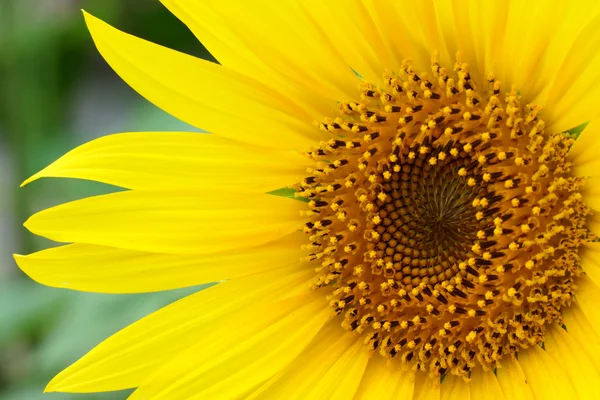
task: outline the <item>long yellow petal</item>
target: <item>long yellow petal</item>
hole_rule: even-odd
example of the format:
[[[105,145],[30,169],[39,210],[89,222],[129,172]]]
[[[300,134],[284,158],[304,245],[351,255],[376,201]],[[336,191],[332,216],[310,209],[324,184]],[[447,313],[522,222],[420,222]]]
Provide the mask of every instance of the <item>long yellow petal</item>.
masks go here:
[[[545,117],[549,117],[552,112],[550,108],[555,105],[548,101],[547,93],[554,79],[558,76],[560,64],[567,60],[567,53],[571,44],[576,38],[581,26],[588,18],[589,13],[586,14],[586,7],[580,2],[556,2],[549,6],[547,1],[541,0],[533,0],[526,2],[510,2],[509,13],[504,42],[504,54],[500,57],[503,67],[501,72],[493,71],[505,85],[515,84],[520,91],[524,102],[534,102],[544,107]],[[552,118],[546,118],[547,125],[553,124]],[[569,129],[576,125],[572,125],[563,129]],[[514,67],[519,64],[519,68]]]
[[[136,293],[166,290],[190,286],[248,275],[292,264],[298,264],[303,254],[299,248],[305,236],[294,233],[282,239],[271,242],[261,246],[244,250],[204,255],[161,254],[102,246],[77,243],[48,249],[25,256],[16,255],[15,259],[20,268],[32,279],[44,285],[91,292],[112,293]]]
[[[556,363],[539,345],[534,346],[519,352],[519,363],[521,367],[535,399],[571,399],[575,398],[575,391],[564,370],[563,365]]]
[[[528,382],[518,361],[508,357],[504,357],[501,361],[501,365],[496,371],[498,383],[499,383],[501,387],[506,399],[513,400],[532,400],[535,398],[532,393],[532,387]]]
[[[575,296],[575,302],[587,320],[596,332],[600,335],[600,309],[598,305],[600,301],[600,289],[588,276],[584,275],[578,279],[577,284],[578,287]]]
[[[215,0],[195,1],[175,0],[161,0],[170,10],[190,28],[213,55],[227,68],[248,74],[264,82],[273,82],[281,87],[286,92],[291,89],[292,95],[305,96],[310,93],[317,98],[312,101],[321,102],[325,99],[335,101],[350,96],[355,96],[358,81],[350,66],[344,62],[337,49],[322,32],[322,27],[318,26],[304,11],[300,2],[293,1],[275,2],[268,0],[258,0],[250,2],[236,2],[234,7],[231,3]],[[304,93],[298,90],[299,86],[305,88]]]
[[[580,399],[591,399],[600,398],[600,387],[596,385],[591,385],[590,382],[598,382],[600,377],[591,359],[592,355],[588,354],[582,346],[564,329],[555,324],[545,331],[545,350],[566,373]]]
[[[597,156],[600,154],[600,119],[592,119],[581,133],[569,151],[569,159],[574,164],[572,172],[579,176],[590,177],[588,176],[596,177],[600,176],[600,157]]]
[[[446,376],[441,384],[440,392],[440,400],[469,400],[471,399],[476,400],[477,398],[471,396],[471,385],[465,382],[463,378],[458,376],[449,374],[449,376]]]
[[[579,20],[572,22],[569,27],[572,31],[571,36],[560,38],[559,42],[566,42],[569,46],[564,59],[556,59],[561,62],[554,81],[550,87],[546,100],[548,107],[549,120],[553,123],[550,127],[557,131],[567,130],[599,116],[600,112],[597,106],[600,96],[600,55],[597,50],[600,40],[600,5],[598,1],[572,2],[577,9]]]
[[[298,400],[310,398],[308,394],[314,389],[329,371],[357,341],[357,337],[343,330],[338,319],[333,319],[326,324],[307,348],[284,370],[275,375],[267,382],[256,390],[249,398],[253,400],[266,400],[280,397],[289,400]],[[332,391],[336,386],[340,377],[336,377],[336,381],[330,382]],[[328,398],[324,393],[315,398]]]
[[[122,32],[86,13],[86,22],[99,52],[123,80],[154,104],[178,118],[195,126],[219,135],[254,144],[285,149],[303,149],[311,144],[320,134],[312,124],[312,116],[301,113],[301,108],[278,92],[248,77],[216,64],[183,54],[151,43]]]
[[[581,258],[581,264],[584,271],[588,277],[592,280],[596,287],[600,288],[600,243],[595,242],[591,243],[587,243],[583,244],[579,254]]]
[[[472,373],[470,387],[472,399],[481,400],[513,400],[512,398],[506,397],[493,371],[485,371],[481,368],[475,368]]]
[[[59,242],[75,242],[108,246],[141,251],[181,254],[208,254],[223,251],[253,247],[272,241],[297,230],[302,221],[298,212],[305,207],[305,203],[277,196],[264,194],[260,195],[203,195],[198,193],[151,191],[126,191],[69,202],[40,212],[29,218],[25,225],[31,232]]]
[[[415,381],[415,372],[411,370],[404,371],[392,362],[390,363],[378,354],[374,354],[370,359],[364,376],[360,384],[358,391],[353,400],[368,400],[372,399],[385,400],[412,399],[414,391]]]
[[[293,268],[282,268],[264,273],[236,279],[219,284],[189,296],[165,307],[132,324],[104,341],[75,363],[59,374],[48,384],[47,391],[75,392],[91,392],[117,390],[139,386],[148,375],[165,364],[180,352],[190,350],[202,337],[216,331],[229,335],[230,331],[219,329],[224,324],[243,320],[245,313],[261,321],[271,317],[268,313],[264,314],[267,302],[297,295],[305,290],[315,273],[307,272],[294,272]]]
[[[71,151],[27,180],[24,184],[43,177],[57,177],[87,179],[132,189],[211,189],[234,188],[240,191],[266,192],[294,184],[305,172],[307,159],[297,152],[290,151],[286,152],[263,148],[227,139],[218,135],[183,132],[140,132],[118,134],[105,136],[87,143]]]
[[[206,332],[197,336],[197,344],[177,356],[150,375],[131,396],[130,400],[148,399],[159,400],[233,399],[242,397],[255,387],[281,371],[300,354],[301,354],[330,317],[331,311],[322,293],[309,293],[302,296],[297,296],[282,303],[265,308],[262,315],[253,313],[242,315],[236,319],[224,321],[210,332]]]
[[[365,4],[361,2],[350,0],[342,3],[325,1],[321,2],[303,2],[305,10],[321,28],[328,39],[332,42],[347,64],[350,66],[369,82],[376,84],[382,81],[383,70],[401,66],[394,65],[375,23],[370,17],[370,4]],[[399,32],[394,36],[400,36]]]
[[[440,387],[439,378],[432,379],[425,373],[421,371],[416,371],[415,376],[415,384],[414,389],[413,400],[438,400],[441,398],[440,391]]]
[[[564,322],[569,334],[582,348],[586,354],[588,354],[595,367],[596,371],[600,372],[600,327],[591,325],[589,321],[576,303],[574,303],[570,306],[562,311]]]

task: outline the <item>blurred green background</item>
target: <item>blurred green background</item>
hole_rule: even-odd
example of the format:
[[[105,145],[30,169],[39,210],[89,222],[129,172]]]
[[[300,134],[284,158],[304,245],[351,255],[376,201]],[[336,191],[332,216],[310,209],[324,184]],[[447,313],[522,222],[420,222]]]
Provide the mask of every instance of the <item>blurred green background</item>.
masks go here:
[[[144,315],[199,288],[151,294],[129,295],[108,295],[84,293],[44,287],[28,279],[15,265],[12,254],[33,252],[53,244],[29,234],[21,225],[29,215],[44,208],[70,200],[114,190],[102,185],[73,180],[46,179],[19,189],[20,182],[70,149],[94,138],[115,132],[193,129],[147,102],[120,80],[99,56],[87,31],[81,13],[82,8],[121,29],[154,42],[203,58],[211,58],[189,31],[156,0],[0,0],[0,400],[126,399],[128,392],[101,394],[42,394],[44,386],[54,375],[84,354],[103,339]]]

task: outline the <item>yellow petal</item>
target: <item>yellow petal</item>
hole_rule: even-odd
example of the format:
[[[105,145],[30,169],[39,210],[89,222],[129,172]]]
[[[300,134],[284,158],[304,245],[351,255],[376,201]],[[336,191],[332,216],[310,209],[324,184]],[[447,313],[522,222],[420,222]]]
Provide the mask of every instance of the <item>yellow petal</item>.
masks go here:
[[[501,364],[496,371],[497,379],[506,399],[515,400],[533,400],[534,396],[531,392],[531,387],[527,380],[519,362],[509,357],[504,357],[501,362]]]
[[[600,334],[600,309],[598,305],[600,301],[600,290],[598,286],[596,286],[588,276],[584,275],[578,279],[577,284],[578,287],[575,293],[575,302],[587,320],[596,331],[596,332]]]
[[[266,400],[276,398],[283,398],[287,400],[316,399],[349,399],[353,398],[364,373],[369,357],[360,338],[344,330],[338,320],[331,320],[319,333],[312,342],[290,365],[259,388],[248,398],[254,400]]]
[[[382,74],[385,69],[395,67],[377,27],[369,14],[369,4],[355,1],[347,1],[343,3],[323,1],[317,2],[305,3],[305,10],[321,28],[326,36],[334,45],[347,64],[350,66],[369,82],[376,84],[382,81]]]
[[[471,74],[476,83],[483,86],[487,72],[494,72],[500,77],[502,68],[502,54],[508,21],[508,2],[490,2],[468,1],[459,2],[442,0],[431,2],[436,11],[426,11],[425,15],[435,15],[436,19],[429,17],[430,21],[427,26],[433,26],[429,30],[433,32],[438,31],[439,37],[431,37],[428,41],[430,48],[440,49],[441,60],[447,68],[451,68],[455,61],[457,52],[460,53],[461,60],[468,63]]]
[[[440,387],[439,378],[430,378],[426,373],[418,370],[415,374],[415,384],[414,389],[413,400],[440,400]]]
[[[579,20],[573,21],[569,27],[572,31],[571,36],[560,38],[559,42],[567,42],[569,46],[566,55],[562,58],[556,59],[555,63],[561,62],[554,81],[550,87],[546,100],[548,107],[547,113],[552,124],[550,127],[557,131],[563,131],[574,127],[591,120],[599,115],[597,104],[600,99],[600,55],[597,50],[600,39],[600,6],[597,1],[590,2],[572,2],[578,10]]]
[[[535,345],[518,353],[520,365],[533,394],[536,399],[570,399],[575,398],[575,391],[564,370],[563,366],[554,361],[540,346]]]
[[[306,289],[309,282],[315,276],[311,271],[297,272],[289,268],[282,268],[271,271],[231,280],[198,292],[161,309],[136,322],[105,340],[82,358],[55,377],[48,385],[46,391],[79,392],[89,392],[117,390],[139,386],[150,373],[166,363],[182,351],[187,351],[204,336],[216,330],[227,335],[231,333],[220,328],[224,324],[235,320],[240,322],[245,313],[261,321],[270,317],[268,313],[264,314],[266,304],[270,301],[297,295]]]
[[[481,368],[476,367],[472,372],[471,377],[470,390],[472,399],[483,400],[513,400],[513,399],[505,396],[501,387],[493,371],[485,371]]]
[[[465,382],[463,378],[458,376],[449,374],[449,375],[445,377],[441,384],[440,392],[440,400],[469,400],[472,398],[471,395],[470,384]],[[478,398],[473,398],[474,400]]]
[[[562,310],[563,319],[569,334],[582,348],[586,354],[588,354],[595,367],[596,371],[600,372],[600,327],[591,325],[589,321],[583,313],[577,303],[573,303],[570,307]]]
[[[86,13],[86,22],[99,52],[117,73],[135,90],[159,107],[185,122],[219,135],[254,144],[285,149],[303,149],[311,144],[321,134],[314,128],[310,115],[303,114],[295,103],[276,91],[263,85],[249,77],[237,73],[222,66],[177,52],[151,43],[122,32]]]
[[[509,357],[505,357],[501,360],[501,364],[496,372],[498,381],[507,400],[532,400],[535,398],[532,393],[532,388],[528,382],[518,361]]]
[[[302,220],[298,212],[306,206],[303,202],[272,195],[207,195],[185,192],[141,191],[126,191],[74,201],[42,211],[32,216],[24,225],[32,232],[59,242],[80,242],[141,251],[186,254],[216,253],[222,251],[247,248],[267,243],[297,230]]]
[[[589,123],[581,133],[569,151],[569,159],[574,165],[572,171],[575,175],[587,177],[590,176],[595,177],[600,176],[600,157],[597,156],[600,154],[600,120],[594,118]]]
[[[238,142],[213,134],[203,134],[184,132],[139,132],[105,136],[87,143],[71,151],[24,182],[25,184],[42,177],[56,177],[88,179],[132,189],[169,189],[182,188],[193,189],[200,188],[205,189],[234,188],[241,191],[265,192],[294,184],[305,172],[306,158],[295,152],[276,151]]]
[[[588,6],[581,2],[554,2],[551,7],[546,0],[535,0],[526,2],[511,2],[510,6],[504,46],[504,54],[502,58],[502,72],[496,72],[499,78],[507,85],[515,84],[522,94],[524,102],[534,102],[544,107],[546,122],[550,125],[554,123],[551,109],[554,105],[548,98],[547,93],[553,81],[558,77],[560,65],[564,62],[568,62],[567,54],[579,31],[589,18]],[[564,127],[568,130],[576,125]],[[519,64],[519,68],[514,67]]]
[[[561,366],[569,378],[577,394],[579,399],[591,399],[600,398],[600,388],[596,385],[591,385],[590,382],[598,382],[600,377],[591,359],[592,355],[588,354],[582,346],[564,329],[556,324],[554,324],[546,330],[544,342],[546,352],[553,358],[557,365]]]
[[[195,399],[230,399],[241,398],[258,385],[282,370],[302,352],[320,330],[331,315],[331,311],[322,293],[310,293],[264,308],[262,316],[256,313],[246,313],[235,319],[224,321],[211,331],[197,336],[197,344],[183,352],[149,376],[131,396],[129,400],[151,399],[155,400]]]
[[[292,264],[298,264],[303,254],[299,248],[305,236],[294,233],[282,239],[271,242],[261,246],[245,250],[204,255],[187,255],[154,253],[77,243],[48,249],[25,256],[16,255],[15,259],[20,268],[32,279],[44,285],[91,292],[112,293],[134,293],[158,291],[190,286],[248,275]]]
[[[266,400],[276,398],[284,398],[288,400],[296,400],[316,398],[333,399],[349,399],[353,398],[363,375],[369,357],[360,338],[344,330],[341,326],[339,320],[334,319],[326,324],[313,341],[289,366],[256,390],[249,398],[253,400]]]
[[[404,371],[393,362],[389,362],[378,354],[373,354],[369,361],[365,374],[361,382],[357,393],[353,400],[368,400],[372,399],[383,400],[412,399],[414,390],[415,380],[415,372],[411,370]]]
[[[335,47],[322,32],[322,27],[316,24],[304,11],[301,3],[292,1],[276,2],[268,0],[260,0],[249,2],[236,2],[235,5],[217,0],[210,1],[161,0],[165,5],[192,30],[207,49],[226,67],[236,71],[245,73],[263,82],[274,82],[287,93],[290,89],[292,95],[306,96],[307,90],[317,97],[315,101],[320,102],[324,99],[336,101],[349,96],[355,96],[358,81],[348,64],[346,64]],[[298,87],[305,88],[305,95],[299,91]]]
[[[276,398],[277,395],[288,400],[308,399],[308,394],[319,382],[324,376],[356,342],[356,337],[343,330],[338,320],[333,319],[325,325],[307,348],[286,368],[267,381],[248,397],[253,400]]]
[[[584,243],[581,247],[579,254],[581,258],[581,264],[584,271],[591,280],[595,283],[596,287],[600,288],[600,243],[595,242],[591,243]]]

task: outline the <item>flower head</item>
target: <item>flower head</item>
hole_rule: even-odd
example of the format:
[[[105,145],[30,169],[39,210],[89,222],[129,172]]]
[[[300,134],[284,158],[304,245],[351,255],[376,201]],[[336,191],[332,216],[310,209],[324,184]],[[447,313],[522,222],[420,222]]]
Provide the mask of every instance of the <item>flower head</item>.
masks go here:
[[[16,258],[23,271],[47,285],[102,292],[155,291],[225,280],[144,318],[105,341],[50,382],[49,390],[83,392],[137,388],[131,399],[261,398],[338,399],[407,398],[597,398],[599,389],[589,385],[600,375],[597,359],[600,322],[595,304],[600,281],[594,212],[600,203],[593,187],[598,175],[597,109],[599,70],[594,41],[600,37],[599,8],[596,4],[403,2],[274,2],[230,4],[167,0],[163,1],[191,29],[223,65],[212,64],[129,36],[86,14],[86,20],[99,51],[123,79],[151,101],[181,119],[213,133],[129,133],[104,137],[75,149],[28,180],[51,176],[90,179],[125,187],[127,191],[72,202],[35,214],[25,225],[34,233],[69,244]],[[569,130],[591,121],[582,133]]]

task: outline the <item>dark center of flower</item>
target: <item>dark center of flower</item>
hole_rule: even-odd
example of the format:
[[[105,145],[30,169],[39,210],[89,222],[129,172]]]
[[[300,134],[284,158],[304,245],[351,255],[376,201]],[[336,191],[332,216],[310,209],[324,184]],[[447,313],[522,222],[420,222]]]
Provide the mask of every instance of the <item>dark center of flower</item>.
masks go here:
[[[310,261],[316,263],[318,275],[315,287],[331,287],[330,303],[335,313],[343,316],[343,327],[364,335],[366,345],[388,358],[397,358],[437,377],[449,372],[468,378],[471,369],[478,364],[493,369],[504,355],[516,356],[518,349],[543,343],[545,325],[561,321],[561,308],[570,304],[581,270],[577,253],[580,243],[591,238],[585,226],[589,211],[579,192],[584,180],[570,176],[566,155],[574,139],[563,133],[546,133],[539,106],[522,106],[516,88],[502,95],[500,82],[488,75],[487,88],[477,91],[464,62],[457,61],[453,76],[433,59],[431,79],[426,73],[417,75],[407,61],[398,74],[385,76],[383,88],[364,83],[360,100],[340,103],[341,116],[320,125],[332,137],[308,154],[317,165],[297,187],[299,195],[310,199],[309,221],[304,228],[309,237]]]

